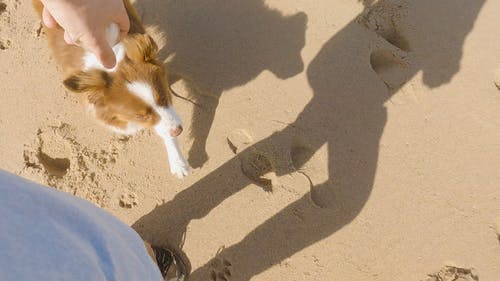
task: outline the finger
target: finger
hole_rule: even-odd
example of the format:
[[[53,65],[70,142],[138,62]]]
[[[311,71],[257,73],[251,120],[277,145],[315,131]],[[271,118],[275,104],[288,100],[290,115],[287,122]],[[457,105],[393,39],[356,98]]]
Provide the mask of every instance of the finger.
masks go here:
[[[84,46],[88,48],[91,52],[95,54],[96,56],[101,62],[103,66],[109,69],[114,67],[116,64],[116,58],[114,53],[111,47],[108,43],[105,36],[101,34],[101,36],[92,39],[88,42],[82,42]]]
[[[127,34],[130,28],[130,21],[128,16],[124,8],[122,10],[114,20],[117,25],[118,25],[120,32],[120,39],[124,38]]]
[[[73,40],[73,39],[70,34],[66,31],[64,33],[64,40],[68,45],[72,45],[76,43]]]
[[[46,27],[50,28],[54,28],[58,26],[57,22],[56,21],[47,9],[44,6],[42,13],[42,17],[43,23],[44,23]]]

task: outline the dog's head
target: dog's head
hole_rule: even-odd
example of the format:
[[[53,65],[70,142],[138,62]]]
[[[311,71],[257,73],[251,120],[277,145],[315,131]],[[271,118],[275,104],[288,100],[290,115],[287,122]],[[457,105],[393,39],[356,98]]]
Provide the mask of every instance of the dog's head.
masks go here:
[[[151,128],[159,124],[162,119],[169,119],[165,114],[171,111],[161,110],[171,107],[171,93],[167,82],[166,71],[163,64],[157,60],[158,47],[151,37],[146,34],[131,34],[124,38],[114,49],[117,59],[117,66],[111,70],[104,69],[100,63],[96,64],[95,56],[87,54],[84,58],[84,70],[72,74],[63,81],[66,88],[73,92],[86,94],[86,99],[93,109],[97,118],[107,124],[126,131],[130,126],[137,125],[142,127]],[[180,122],[170,122],[166,121],[171,130],[179,133]]]

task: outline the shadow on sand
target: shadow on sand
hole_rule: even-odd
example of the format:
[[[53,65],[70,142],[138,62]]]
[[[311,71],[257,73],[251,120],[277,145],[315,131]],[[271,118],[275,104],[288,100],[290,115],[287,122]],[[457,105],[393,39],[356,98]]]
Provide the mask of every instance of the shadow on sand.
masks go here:
[[[188,188],[137,221],[133,227],[142,235],[157,243],[180,244],[184,233],[191,220],[202,218],[227,198],[251,184],[250,178],[229,183],[227,176],[241,172],[240,166],[257,154],[268,159],[277,175],[295,174],[322,145],[328,146],[328,181],[311,183],[311,191],[283,209],[247,235],[242,241],[223,250],[218,256],[232,262],[232,280],[245,281],[275,265],[299,251],[331,235],[350,222],[359,214],[370,195],[377,166],[379,142],[387,120],[387,111],[383,104],[418,72],[422,72],[424,83],[430,87],[437,87],[448,82],[458,72],[465,38],[471,29],[485,0],[414,0],[404,9],[392,1],[381,1],[366,5],[365,11],[336,33],[326,42],[307,68],[307,78],[315,95],[292,124],[257,143],[238,151],[237,155]],[[192,153],[202,153],[217,101],[222,91],[249,82],[264,69],[269,69],[282,79],[301,72],[302,66],[298,52],[304,46],[305,14],[286,17],[268,9],[261,1],[204,1],[200,0],[174,1],[143,0],[138,3],[145,10],[156,10],[166,18],[153,17],[150,21],[158,22],[172,44],[165,52],[174,55],[171,67],[199,84],[195,86],[201,105],[210,104],[210,112],[195,113],[204,118],[194,118],[197,142]],[[218,273],[222,278],[227,272],[211,272],[214,259],[192,273],[192,280],[215,280]],[[399,23],[414,27],[422,36],[407,40],[398,27]],[[358,83],[360,79],[371,83]]]
[[[303,72],[304,66],[299,54],[305,43],[305,34],[307,18],[303,12],[292,16],[283,16],[280,12],[270,9],[260,0],[236,0],[230,1],[208,0],[163,1],[153,0],[139,0],[137,6],[146,24],[158,26],[166,36],[168,43],[160,52],[160,57],[165,58],[169,57],[168,67],[172,82],[182,78],[188,86],[190,97],[201,107],[195,107],[192,120],[191,132],[194,142],[188,156],[189,164],[195,168],[202,166],[209,158],[204,148],[222,92],[247,83],[254,79],[265,70],[269,70],[282,80]]]

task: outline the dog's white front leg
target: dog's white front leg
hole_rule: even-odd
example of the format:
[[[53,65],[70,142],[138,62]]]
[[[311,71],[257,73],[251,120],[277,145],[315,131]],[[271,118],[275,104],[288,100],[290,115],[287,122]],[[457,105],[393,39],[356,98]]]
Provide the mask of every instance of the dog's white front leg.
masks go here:
[[[180,178],[186,177],[189,173],[189,167],[187,162],[184,158],[180,150],[177,138],[158,134],[162,137],[164,142],[167,152],[170,168],[171,173]]]
[[[176,112],[170,107],[158,107],[157,110],[161,117],[161,121],[154,127],[157,133],[163,140],[167,151],[170,167],[171,172],[178,177],[182,178],[188,175],[189,171],[189,167],[187,162],[184,158],[180,150],[176,136],[182,132],[182,126],[181,121]]]
[[[189,167],[187,161],[185,160],[179,147],[177,137],[172,137],[169,130],[167,126],[161,125],[154,127],[159,136],[162,138],[165,145],[170,166],[171,173],[180,178],[186,177],[189,173]]]

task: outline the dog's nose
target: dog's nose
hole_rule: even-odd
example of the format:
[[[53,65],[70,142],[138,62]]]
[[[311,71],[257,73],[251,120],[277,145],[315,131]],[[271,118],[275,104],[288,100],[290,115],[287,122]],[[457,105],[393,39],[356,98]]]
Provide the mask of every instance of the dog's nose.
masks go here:
[[[183,127],[179,125],[180,126],[178,126],[174,128],[170,129],[170,134],[172,137],[176,137],[180,135],[182,133],[183,129]]]

